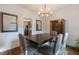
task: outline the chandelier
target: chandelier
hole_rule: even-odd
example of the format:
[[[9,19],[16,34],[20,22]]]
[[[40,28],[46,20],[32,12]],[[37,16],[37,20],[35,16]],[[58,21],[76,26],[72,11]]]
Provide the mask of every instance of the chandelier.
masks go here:
[[[38,15],[42,17],[45,16],[51,16],[52,15],[52,11],[48,8],[46,7],[46,3],[43,7],[42,9],[41,7],[41,9],[38,14],[40,14]]]

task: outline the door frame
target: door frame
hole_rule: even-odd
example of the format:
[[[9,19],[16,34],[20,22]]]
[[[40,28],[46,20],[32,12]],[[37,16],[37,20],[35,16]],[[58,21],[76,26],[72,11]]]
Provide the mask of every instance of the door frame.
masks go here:
[[[32,19],[30,18],[24,18],[23,23],[23,30],[24,28],[24,22],[30,22],[30,34],[27,36],[31,36],[32,34]]]

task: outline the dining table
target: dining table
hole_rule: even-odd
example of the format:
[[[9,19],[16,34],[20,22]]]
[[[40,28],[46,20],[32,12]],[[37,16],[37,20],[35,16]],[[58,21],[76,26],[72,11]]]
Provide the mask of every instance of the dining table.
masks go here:
[[[49,34],[51,33],[45,33],[41,34],[38,34],[29,36],[25,36],[24,35],[25,39],[37,44],[39,46],[43,43],[47,41],[51,41],[49,40],[53,39],[52,35]]]

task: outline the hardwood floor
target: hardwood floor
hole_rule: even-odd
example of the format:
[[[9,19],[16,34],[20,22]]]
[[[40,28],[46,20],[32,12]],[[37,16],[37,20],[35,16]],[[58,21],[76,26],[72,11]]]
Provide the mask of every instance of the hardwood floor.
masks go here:
[[[67,48],[67,50],[70,56],[71,55],[79,55],[79,51],[73,50],[75,49]]]
[[[18,55],[22,52],[21,51],[20,47],[15,48],[10,50],[8,50],[2,53],[0,53],[0,55]],[[71,55],[79,55],[79,51],[73,50],[75,49],[67,48],[67,50],[70,56]]]
[[[5,51],[1,53],[0,54],[1,55],[16,55],[20,54],[21,50],[20,47],[19,47]]]

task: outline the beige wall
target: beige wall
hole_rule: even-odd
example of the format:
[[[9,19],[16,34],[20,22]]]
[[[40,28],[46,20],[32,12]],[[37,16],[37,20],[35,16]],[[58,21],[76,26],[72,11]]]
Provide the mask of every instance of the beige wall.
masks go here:
[[[65,25],[66,29],[65,27],[66,31],[69,31],[67,32],[72,33],[79,34],[78,31],[79,33],[79,26],[78,28],[79,22],[79,5],[68,5],[68,6],[64,8],[64,7],[56,11],[56,16],[61,18],[62,16],[66,21],[66,27]]]
[[[78,37],[79,39],[79,5],[69,5],[64,7],[63,7],[55,11],[55,19],[56,17],[59,18],[64,18],[65,20],[65,32],[69,32],[69,36],[68,43],[67,44],[75,46],[76,41],[75,41]],[[74,38],[73,39],[73,37],[74,37]]]
[[[33,18],[33,14],[34,15],[31,11],[27,10],[25,10],[19,6],[17,5],[0,5],[0,10],[1,12],[10,13],[18,16],[18,32],[22,32],[23,30],[22,26],[23,28],[23,22],[24,18],[28,18],[34,19],[36,17]]]
[[[24,30],[23,26],[24,28],[23,24],[23,20],[27,20],[27,18],[33,19],[32,20],[32,35],[39,34],[39,33],[43,33],[43,29],[42,31],[36,31],[36,20],[40,20],[38,16],[38,15],[31,11],[27,9],[24,9],[18,5],[6,5],[2,4],[4,5],[0,5],[0,12],[3,12],[13,14],[18,16],[18,32],[3,32],[5,33],[0,32],[0,52],[10,49],[14,48],[19,46],[18,33],[23,33],[24,31]],[[0,20],[1,20],[1,19],[0,18]],[[43,27],[42,26],[42,28],[43,28]]]
[[[0,12],[3,12],[13,14],[18,16],[18,32],[3,32],[5,33],[0,32],[0,52],[6,50],[17,47],[18,45],[19,47],[18,34],[19,33],[23,33],[24,29],[23,28],[23,22],[24,18],[31,18],[32,20],[36,18],[34,17],[33,19],[33,15],[34,15],[31,11],[27,10],[25,10],[19,6],[17,5],[0,5]],[[35,27],[34,26],[34,28],[35,28]]]

